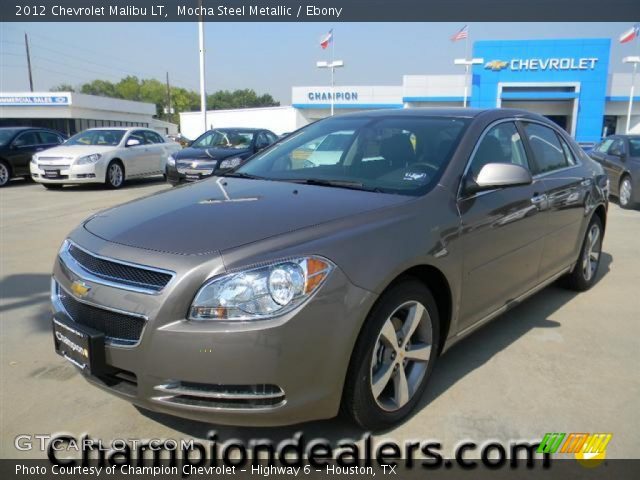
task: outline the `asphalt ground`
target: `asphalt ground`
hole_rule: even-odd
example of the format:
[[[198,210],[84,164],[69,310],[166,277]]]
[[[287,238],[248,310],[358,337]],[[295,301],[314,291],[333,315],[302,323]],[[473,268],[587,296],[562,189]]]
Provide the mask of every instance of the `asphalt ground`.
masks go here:
[[[626,211],[611,203],[598,282],[589,292],[577,294],[552,285],[459,343],[439,359],[427,391],[416,414],[409,421],[375,439],[441,441],[445,457],[462,441],[470,440],[480,444],[493,440],[505,442],[540,440],[546,432],[612,432],[607,458],[639,458],[640,429],[640,211]],[[17,435],[55,435],[63,432],[78,437],[85,433],[108,442],[115,438],[204,439],[211,430],[216,430],[220,443],[232,438],[247,441],[254,438],[287,439],[302,429],[307,439],[316,436],[335,442],[347,438],[359,438],[362,433],[342,418],[280,428],[240,428],[209,425],[160,414],[141,413],[130,404],[89,385],[72,365],[54,353],[51,335],[49,301],[50,272],[57,250],[68,232],[86,217],[101,209],[171,187],[157,179],[134,182],[115,192],[96,186],[68,187],[60,191],[46,191],[42,186],[19,180],[0,190],[0,458],[43,458],[41,451],[17,451],[13,443]]]

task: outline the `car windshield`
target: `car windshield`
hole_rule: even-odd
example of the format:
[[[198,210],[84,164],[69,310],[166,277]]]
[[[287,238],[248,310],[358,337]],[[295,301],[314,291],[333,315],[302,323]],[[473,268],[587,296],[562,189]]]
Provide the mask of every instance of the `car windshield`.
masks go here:
[[[125,133],[125,130],[86,130],[71,137],[64,143],[67,145],[83,145],[106,146],[117,146],[120,142]]]
[[[632,157],[640,157],[640,137],[636,137],[638,138],[629,138],[629,155]]]
[[[255,133],[252,131],[248,131],[236,129],[219,129],[206,132],[194,141],[191,146],[198,148],[220,148],[241,149],[245,149],[249,148]]]
[[[17,130],[15,129],[0,129],[0,145],[4,145],[8,143],[13,137],[16,134]]]
[[[422,195],[433,188],[448,164],[469,122],[468,118],[451,117],[399,116],[383,117],[336,117],[317,122],[302,129],[257,155],[251,160],[236,170],[232,175],[314,184],[332,187],[361,189],[408,195]]]

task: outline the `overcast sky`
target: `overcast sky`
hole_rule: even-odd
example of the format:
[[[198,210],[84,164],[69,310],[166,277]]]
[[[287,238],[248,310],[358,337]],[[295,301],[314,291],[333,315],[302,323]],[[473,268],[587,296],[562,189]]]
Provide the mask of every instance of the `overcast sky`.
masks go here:
[[[291,85],[327,85],[329,72],[315,68],[315,61],[329,58],[319,45],[322,35],[334,27],[335,58],[344,60],[346,66],[336,75],[336,83],[344,85],[401,85],[403,74],[438,74],[459,72],[460,68],[452,65],[453,58],[464,56],[464,41],[453,43],[448,39],[464,24],[458,23],[209,23],[205,26],[207,73],[207,90],[252,88],[259,93],[270,93],[284,104],[290,104]],[[172,84],[198,90],[198,29],[196,23],[0,23],[0,91],[28,91],[28,81],[23,34],[27,32],[30,38],[35,89],[42,91],[64,82],[76,85],[98,78],[116,81],[128,74],[163,80],[168,70]],[[621,45],[617,39],[632,23],[470,23],[470,40],[532,39],[547,38],[612,38],[611,71],[627,71],[629,67],[621,64],[622,56],[640,54],[640,40]]]

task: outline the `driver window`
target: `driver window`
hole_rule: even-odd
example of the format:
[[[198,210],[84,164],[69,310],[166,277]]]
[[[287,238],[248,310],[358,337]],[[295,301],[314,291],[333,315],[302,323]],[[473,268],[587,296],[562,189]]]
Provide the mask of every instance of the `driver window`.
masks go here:
[[[513,122],[505,122],[492,127],[484,136],[480,141],[470,165],[469,172],[475,180],[483,166],[490,163],[510,163],[524,167],[529,169],[529,164],[525,152],[521,138],[515,125]]]

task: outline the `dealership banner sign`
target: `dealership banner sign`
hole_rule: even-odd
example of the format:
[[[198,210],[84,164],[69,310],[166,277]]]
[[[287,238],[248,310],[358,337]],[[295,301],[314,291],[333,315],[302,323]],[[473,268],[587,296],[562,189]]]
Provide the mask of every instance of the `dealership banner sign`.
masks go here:
[[[594,70],[599,58],[587,57],[585,58],[516,58],[509,60],[492,60],[485,63],[484,68],[493,71],[500,71],[507,68],[513,71],[560,70]]]
[[[69,94],[59,93],[53,94],[49,93],[37,94],[15,94],[8,93],[4,94],[0,94],[0,106],[67,106],[71,104],[71,97]]]

